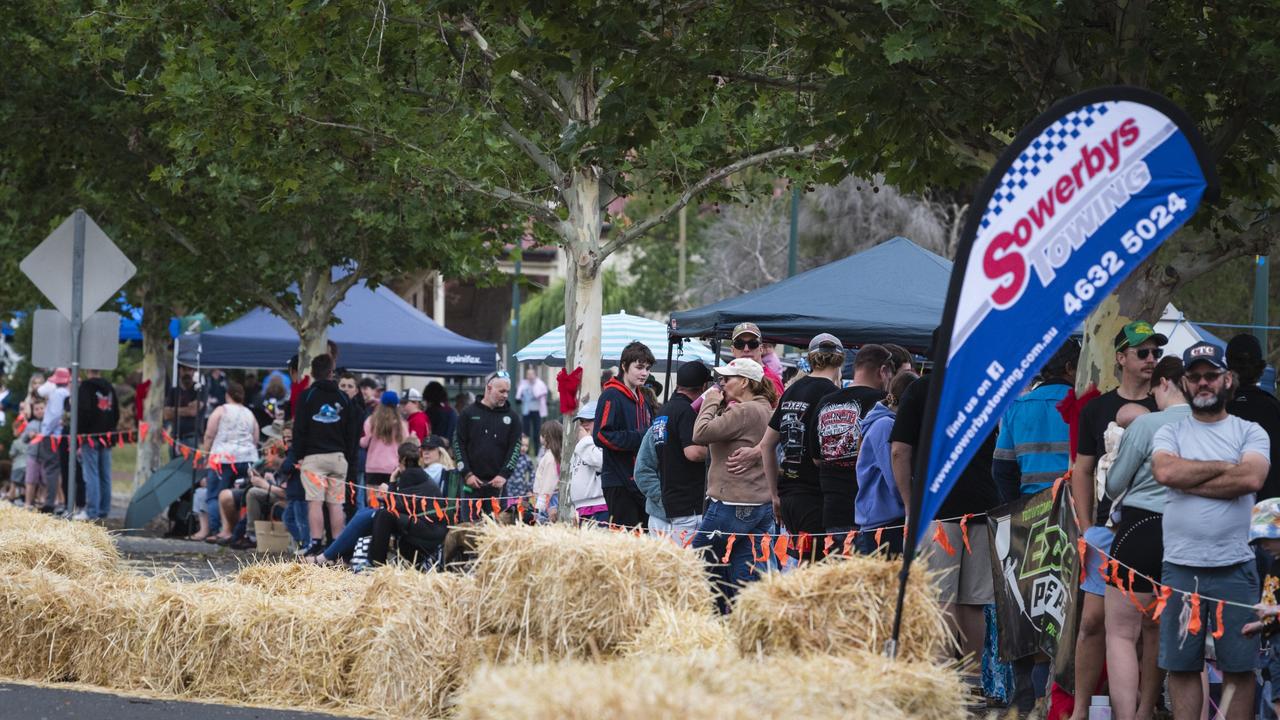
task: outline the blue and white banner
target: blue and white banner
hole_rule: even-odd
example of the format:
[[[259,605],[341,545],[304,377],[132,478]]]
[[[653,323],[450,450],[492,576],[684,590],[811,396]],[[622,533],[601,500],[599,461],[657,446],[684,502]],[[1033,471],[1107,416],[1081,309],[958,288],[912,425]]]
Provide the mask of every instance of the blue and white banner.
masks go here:
[[[925,478],[912,525],[919,540],[974,453],[996,426],[1007,407],[1090,311],[1195,213],[1203,197],[1216,194],[1216,177],[1200,136],[1185,114],[1164,97],[1135,88],[1117,87],[1090,91],[1060,102],[1021,132],[988,176],[977,197],[956,259],[935,358],[946,358],[936,366],[926,418],[927,455],[918,459],[917,476]]]

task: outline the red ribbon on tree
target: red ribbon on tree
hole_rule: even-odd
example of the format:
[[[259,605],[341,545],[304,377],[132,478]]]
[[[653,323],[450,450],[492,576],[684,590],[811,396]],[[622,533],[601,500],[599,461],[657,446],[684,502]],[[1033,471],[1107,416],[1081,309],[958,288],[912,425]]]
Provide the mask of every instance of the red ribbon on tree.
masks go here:
[[[559,396],[560,409],[562,414],[571,414],[579,407],[577,401],[578,391],[582,384],[583,371],[582,367],[576,367],[572,372],[568,372],[563,368],[556,374],[556,379]]]

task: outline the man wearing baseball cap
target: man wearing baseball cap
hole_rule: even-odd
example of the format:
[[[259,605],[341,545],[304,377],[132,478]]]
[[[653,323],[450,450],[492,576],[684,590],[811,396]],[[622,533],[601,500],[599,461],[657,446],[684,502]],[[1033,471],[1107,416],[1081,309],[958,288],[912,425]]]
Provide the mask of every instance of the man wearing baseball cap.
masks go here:
[[[1223,348],[1202,341],[1184,351],[1183,390],[1191,404],[1191,417],[1159,428],[1152,442],[1152,472],[1156,481],[1169,489],[1163,519],[1164,550],[1161,580],[1168,586],[1244,605],[1223,607],[1221,629],[1211,603],[1201,603],[1198,613],[1204,632],[1187,635],[1182,617],[1185,599],[1181,592],[1173,593],[1161,618],[1159,667],[1168,671],[1174,714],[1178,720],[1199,717],[1203,701],[1200,676],[1204,666],[1205,636],[1214,628],[1216,662],[1224,677],[1223,697],[1231,699],[1223,711],[1226,717],[1253,717],[1255,661],[1259,651],[1259,639],[1243,635],[1242,628],[1252,619],[1248,606],[1258,602],[1260,587],[1255,555],[1248,541],[1254,494],[1263,487],[1270,463],[1270,440],[1259,425],[1227,414],[1226,403],[1234,396],[1235,378],[1227,369]]]
[[[731,339],[731,350],[734,358],[749,358],[762,365],[765,375],[774,385],[779,397],[783,392],[783,385],[781,377],[778,373],[765,365],[763,359],[764,350],[763,345],[763,338],[759,328],[755,323],[743,322],[734,327]]]
[[[1266,366],[1260,342],[1254,335],[1245,333],[1233,337],[1227,344],[1225,357],[1228,369],[1235,373],[1238,384],[1234,396],[1227,404],[1227,412],[1237,417],[1259,424],[1268,435],[1271,445],[1271,465],[1264,487],[1258,494],[1259,501],[1280,496],[1280,400],[1257,385]]]
[[[690,534],[697,530],[701,520],[706,491],[706,472],[707,446],[694,443],[692,437],[696,414],[691,405],[706,389],[712,378],[710,369],[702,362],[694,361],[683,364],[677,372],[675,393],[658,412],[651,427],[660,468],[661,504],[666,514],[666,520],[650,519],[650,528],[666,532],[673,541],[680,542],[683,534]]]
[[[1134,321],[1125,325],[1114,338],[1115,367],[1119,375],[1119,387],[1093,398],[1081,412],[1078,424],[1078,441],[1070,481],[1077,517],[1088,546],[1084,579],[1080,586],[1082,610],[1076,639],[1075,688],[1096,688],[1105,659],[1105,584],[1098,570],[1106,560],[1098,549],[1109,550],[1114,539],[1113,531],[1106,526],[1112,503],[1096,489],[1097,460],[1106,452],[1104,433],[1123,405],[1138,403],[1152,412],[1159,410],[1150,392],[1152,374],[1168,339],[1145,321]],[[1077,698],[1072,720],[1084,720],[1088,711],[1088,695],[1086,691]]]
[[[824,532],[823,515],[823,496],[818,469],[805,441],[807,425],[812,421],[812,409],[822,398],[837,391],[845,355],[843,344],[836,336],[822,332],[809,340],[807,357],[811,370],[808,375],[793,382],[783,394],[760,443],[755,447],[736,451],[726,463],[730,472],[740,474],[753,471],[761,462],[774,496],[774,510],[779,522],[794,536],[804,533],[816,536]],[[776,450],[781,443],[782,455],[780,464]]]

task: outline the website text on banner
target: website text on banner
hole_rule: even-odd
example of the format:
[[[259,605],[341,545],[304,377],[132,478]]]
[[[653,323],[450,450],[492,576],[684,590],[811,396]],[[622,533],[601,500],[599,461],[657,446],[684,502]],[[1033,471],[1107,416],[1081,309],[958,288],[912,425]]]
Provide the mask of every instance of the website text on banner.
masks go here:
[[[1089,91],[1060,102],[1022,131],[986,180],[972,208],[985,208],[983,215],[971,217],[955,263],[936,354],[946,359],[932,385],[926,429],[929,451],[916,475],[925,481],[912,527],[917,541],[928,533],[930,521],[978,447],[995,427],[1007,407],[1088,313],[1196,211],[1203,197],[1216,195],[1216,177],[1200,136],[1183,112],[1162,96],[1135,88],[1115,87]]]

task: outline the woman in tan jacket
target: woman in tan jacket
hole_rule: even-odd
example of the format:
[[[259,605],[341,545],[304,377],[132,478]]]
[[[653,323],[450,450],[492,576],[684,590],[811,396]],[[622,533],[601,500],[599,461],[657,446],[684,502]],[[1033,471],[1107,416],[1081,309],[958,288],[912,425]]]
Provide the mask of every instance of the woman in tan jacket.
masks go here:
[[[705,549],[722,596],[718,600],[722,612],[728,612],[728,602],[743,583],[758,575],[752,550],[760,534],[772,532],[775,526],[770,487],[761,467],[743,474],[730,474],[725,463],[734,451],[756,445],[765,433],[778,394],[759,363],[749,358],[739,358],[713,370],[724,378],[723,391],[715,387],[707,391],[694,425],[692,440],[709,447],[711,461],[707,476],[707,506],[692,547]],[[730,554],[727,566],[721,563],[727,550]],[[730,536],[737,536],[731,548],[727,547]]]

